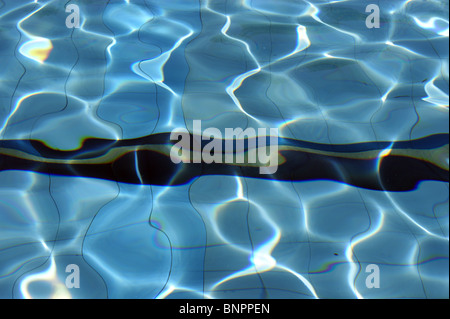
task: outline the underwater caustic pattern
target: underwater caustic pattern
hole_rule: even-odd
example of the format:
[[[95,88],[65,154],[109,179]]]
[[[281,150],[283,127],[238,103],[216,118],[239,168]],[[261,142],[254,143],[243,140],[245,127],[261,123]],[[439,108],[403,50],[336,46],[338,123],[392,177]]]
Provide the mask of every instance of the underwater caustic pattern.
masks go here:
[[[449,44],[449,1],[395,0],[373,0],[380,10],[380,28],[369,28],[366,24],[368,1],[352,0],[206,0],[16,1],[0,0],[1,77],[0,90],[0,298],[449,298],[449,152]],[[278,129],[278,168],[273,174],[261,175],[258,163],[173,163],[170,154],[176,142],[169,137],[174,130],[185,130],[189,141],[199,140],[192,123],[198,119],[209,128]],[[69,4],[79,6],[79,27],[66,22]],[[247,136],[246,146],[256,137]]]

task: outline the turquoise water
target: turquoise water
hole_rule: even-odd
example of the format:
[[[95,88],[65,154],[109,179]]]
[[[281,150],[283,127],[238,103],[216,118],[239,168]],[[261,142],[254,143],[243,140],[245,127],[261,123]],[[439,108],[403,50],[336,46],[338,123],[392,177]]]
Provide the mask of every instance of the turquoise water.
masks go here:
[[[448,142],[449,68],[449,1],[216,0],[64,1],[0,1],[0,284],[0,298],[449,298]],[[168,145],[168,133],[183,127],[193,134],[193,120],[201,120],[204,128],[278,128],[281,160],[277,174],[260,177],[250,165],[175,165],[157,145]],[[372,2],[380,7],[380,28],[366,27],[366,6]],[[66,27],[66,5],[79,5],[80,28]],[[79,288],[67,285],[67,277],[75,274],[67,266],[78,266]],[[371,273],[369,264],[379,268],[379,287],[370,287]]]

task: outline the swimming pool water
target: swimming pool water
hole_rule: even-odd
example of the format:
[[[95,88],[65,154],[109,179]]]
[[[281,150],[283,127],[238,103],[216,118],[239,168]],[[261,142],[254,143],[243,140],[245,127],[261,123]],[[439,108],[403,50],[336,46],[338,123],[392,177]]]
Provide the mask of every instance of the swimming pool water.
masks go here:
[[[448,142],[449,16],[448,1],[326,0],[208,0],[18,1],[0,0],[0,298],[406,298],[449,298]],[[261,176],[252,165],[174,164],[162,146],[170,146],[169,133],[181,128],[193,133],[193,120],[223,132],[227,128],[278,128],[281,159],[277,173]],[[380,28],[366,26],[368,4],[376,4],[380,10]],[[79,7],[79,28],[66,25],[68,4]]]

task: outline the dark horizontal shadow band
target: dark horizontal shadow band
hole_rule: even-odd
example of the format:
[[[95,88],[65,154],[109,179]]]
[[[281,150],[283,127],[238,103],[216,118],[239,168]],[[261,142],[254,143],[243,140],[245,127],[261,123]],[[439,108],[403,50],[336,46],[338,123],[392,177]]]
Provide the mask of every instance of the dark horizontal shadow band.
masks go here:
[[[261,175],[259,167],[246,164],[190,163],[174,164],[167,153],[150,149],[139,149],[143,146],[165,145],[168,150],[177,141],[170,141],[170,135],[166,133],[144,137],[139,139],[119,141],[88,139],[78,151],[64,151],[54,150],[37,141],[18,140],[0,141],[0,171],[13,170],[28,171],[61,176],[73,176],[95,178],[132,184],[163,185],[172,186],[185,184],[201,176],[213,175],[236,176],[283,181],[303,181],[326,180],[335,181],[362,188],[383,191],[407,191],[414,190],[420,182],[428,180],[449,182],[448,169],[434,163],[432,158],[428,158],[434,149],[444,149],[441,154],[446,151],[448,160],[448,134],[433,135],[420,140],[403,142],[376,142],[342,145],[325,145],[285,139],[279,139],[280,154],[283,159],[273,175]],[[117,155],[104,162],[97,158],[115,149],[120,150]],[[388,148],[393,151],[377,157],[369,156],[371,150],[377,154]],[[97,162],[83,163],[89,159],[97,159]],[[358,152],[370,152],[357,156],[353,154]],[[53,159],[62,159],[58,163]],[[70,160],[76,158],[76,163]],[[418,152],[424,156],[417,156]],[[393,150],[401,152],[396,154]]]
[[[174,145],[178,141],[171,141],[170,137],[171,133],[160,133],[134,139],[116,140],[89,138],[84,140],[81,147],[75,150],[66,151],[56,150],[46,146],[43,142],[36,140],[0,140],[0,147],[19,150],[26,152],[30,154],[47,158],[64,159],[72,159],[77,158],[81,159],[97,157],[102,155],[114,148],[125,147],[133,148],[144,145]],[[312,151],[320,151],[342,153],[353,153],[387,149],[405,149],[426,150],[435,149],[449,144],[449,134],[436,134],[419,139],[407,141],[400,141],[392,142],[388,141],[370,142],[347,144],[324,144],[285,138],[278,138],[278,146],[288,146],[308,149]],[[207,141],[202,141],[202,147],[209,142]],[[269,137],[265,144],[270,145]],[[223,140],[223,149],[225,149],[225,140]],[[193,136],[191,134],[190,138],[192,143]],[[251,140],[247,138],[246,141]]]

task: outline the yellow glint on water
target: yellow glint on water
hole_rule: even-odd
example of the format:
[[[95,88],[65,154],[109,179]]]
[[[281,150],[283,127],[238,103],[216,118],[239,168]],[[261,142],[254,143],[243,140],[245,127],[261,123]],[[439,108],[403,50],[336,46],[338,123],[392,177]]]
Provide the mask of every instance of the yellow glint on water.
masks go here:
[[[20,289],[23,297],[26,299],[45,299],[49,298],[54,299],[71,299],[72,297],[68,289],[58,278],[56,265],[53,255],[50,258],[50,267],[42,272],[26,276],[22,281],[20,285]],[[52,287],[52,291],[50,295],[45,297],[41,296],[33,296],[29,288],[31,284],[37,282],[47,282]]]
[[[23,55],[38,62],[42,63],[47,60],[53,48],[52,42],[48,39],[44,38],[36,38],[32,40],[25,43],[20,47],[19,52]]]

